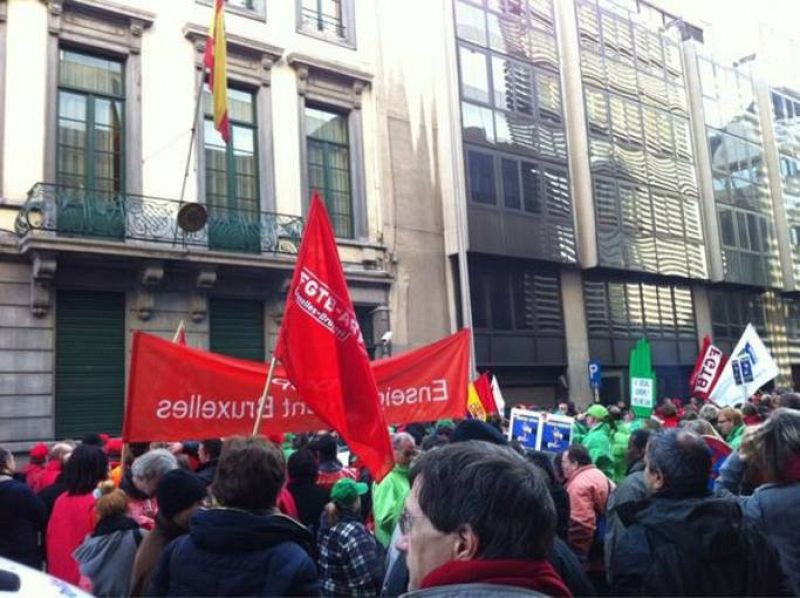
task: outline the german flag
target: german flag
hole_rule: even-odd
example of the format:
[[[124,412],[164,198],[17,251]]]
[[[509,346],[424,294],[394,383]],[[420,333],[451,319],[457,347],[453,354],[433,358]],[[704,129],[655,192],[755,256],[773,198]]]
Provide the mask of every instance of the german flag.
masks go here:
[[[215,127],[220,133],[226,143],[230,143],[230,127],[228,113],[227,82],[227,62],[226,39],[224,20],[224,0],[215,0],[213,17],[209,28],[204,57],[204,65],[209,71],[208,83],[213,95],[213,110]]]

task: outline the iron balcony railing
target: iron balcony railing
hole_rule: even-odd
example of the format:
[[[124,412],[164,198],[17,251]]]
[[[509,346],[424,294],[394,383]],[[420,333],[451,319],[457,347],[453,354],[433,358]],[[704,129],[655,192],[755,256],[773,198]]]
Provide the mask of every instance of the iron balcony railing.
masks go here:
[[[204,250],[257,254],[295,254],[299,247],[303,224],[301,217],[261,211],[204,205],[208,215],[205,225],[196,232],[186,232],[178,224],[178,212],[187,202],[141,195],[109,193],[105,191],[75,188],[46,183],[37,183],[30,191],[16,218],[15,231],[21,238],[34,231],[48,231],[58,236],[109,240],[146,245],[152,243]]]

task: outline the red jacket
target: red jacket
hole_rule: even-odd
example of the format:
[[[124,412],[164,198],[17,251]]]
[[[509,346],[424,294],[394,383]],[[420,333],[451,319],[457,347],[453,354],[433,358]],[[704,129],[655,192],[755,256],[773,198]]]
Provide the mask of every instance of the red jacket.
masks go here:
[[[47,462],[43,472],[37,479],[38,487],[34,488],[34,492],[38,493],[45,488],[55,483],[56,480],[62,472],[61,463],[57,460]]]
[[[33,463],[29,463],[23,468],[21,473],[25,476],[25,483],[32,489],[34,493],[38,493],[38,489],[39,480],[45,471],[45,465]]]
[[[578,555],[587,556],[591,548],[597,526],[597,517],[605,512],[609,495],[615,486],[595,465],[587,465],[578,468],[570,475],[566,482],[565,487],[569,496],[570,508],[570,517],[568,533],[569,544]]]
[[[92,532],[96,524],[95,505],[96,500],[93,493],[81,495],[71,495],[65,492],[59,496],[55,502],[46,533],[47,559],[47,572],[52,575],[74,585],[78,585],[80,578],[78,563],[74,559],[72,554],[82,543],[86,536]]]

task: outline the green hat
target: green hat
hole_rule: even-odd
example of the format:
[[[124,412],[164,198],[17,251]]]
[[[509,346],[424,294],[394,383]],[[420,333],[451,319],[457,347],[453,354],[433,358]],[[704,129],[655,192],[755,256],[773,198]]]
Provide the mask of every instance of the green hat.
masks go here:
[[[352,479],[348,478],[343,478],[336,482],[332,488],[330,496],[333,502],[346,505],[352,504],[358,496],[362,496],[368,492],[369,488],[367,484],[356,482]]]
[[[607,409],[605,406],[598,404],[594,404],[588,409],[586,413],[587,415],[599,420],[603,420],[607,419],[609,414]]]

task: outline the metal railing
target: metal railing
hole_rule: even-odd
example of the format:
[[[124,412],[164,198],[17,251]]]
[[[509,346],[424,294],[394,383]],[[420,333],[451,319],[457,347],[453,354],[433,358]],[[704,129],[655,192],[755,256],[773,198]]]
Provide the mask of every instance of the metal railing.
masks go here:
[[[31,190],[15,221],[15,231],[20,238],[34,231],[49,231],[59,236],[108,240],[145,245],[151,243],[211,251],[221,251],[254,254],[294,254],[298,251],[303,225],[302,217],[260,211],[204,205],[208,215],[205,225],[196,232],[185,232],[178,224],[178,211],[188,202],[133,194],[117,194],[99,190],[83,189],[38,182]]]
[[[331,33],[341,38],[345,38],[345,27],[341,19],[333,15],[329,15],[321,11],[321,9],[314,9],[302,8],[302,18],[303,26],[312,28],[321,33]]]

